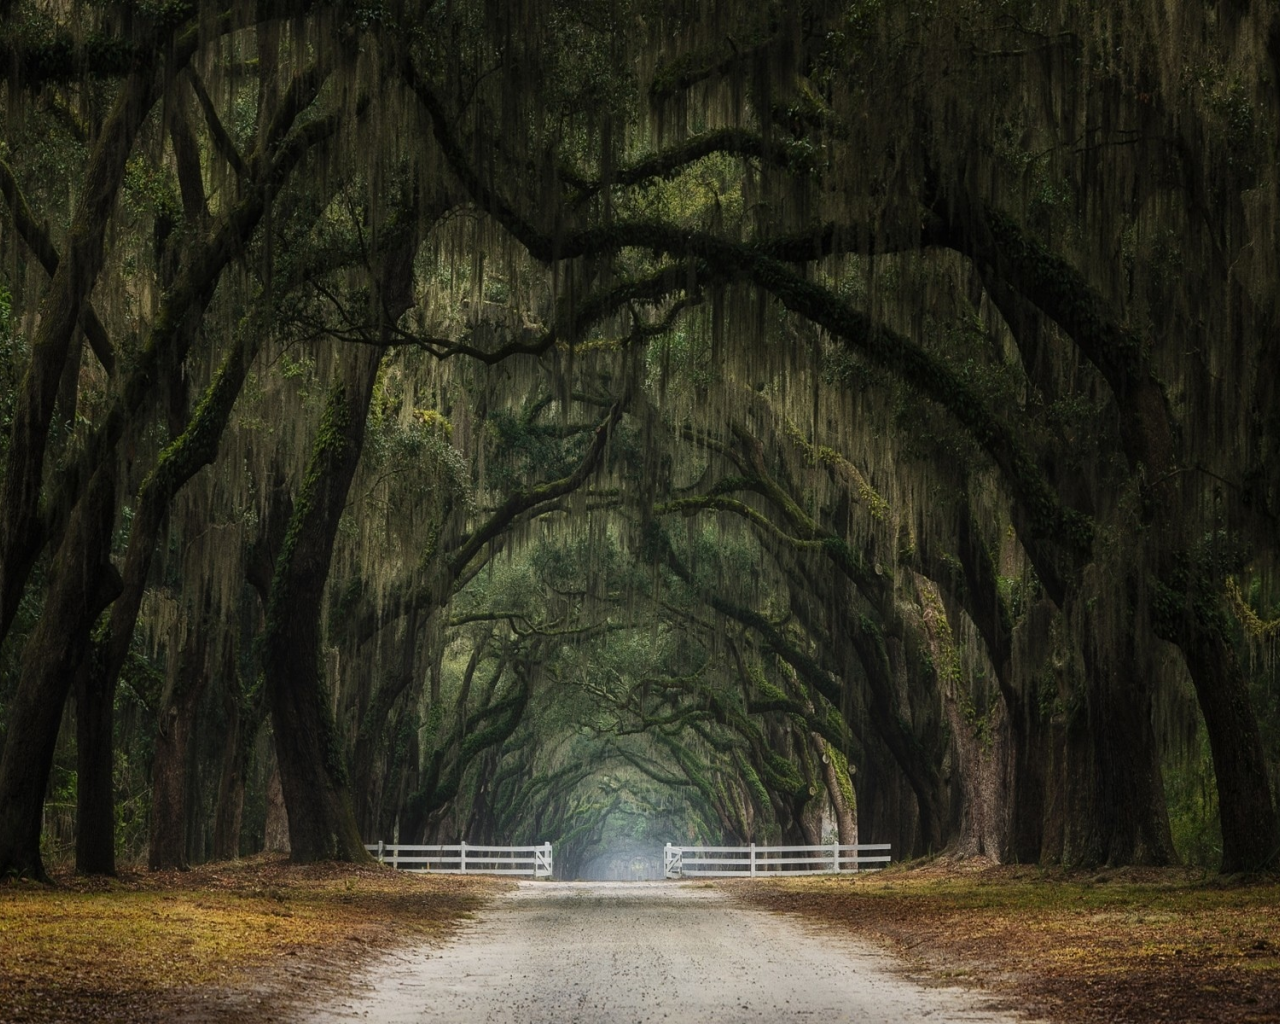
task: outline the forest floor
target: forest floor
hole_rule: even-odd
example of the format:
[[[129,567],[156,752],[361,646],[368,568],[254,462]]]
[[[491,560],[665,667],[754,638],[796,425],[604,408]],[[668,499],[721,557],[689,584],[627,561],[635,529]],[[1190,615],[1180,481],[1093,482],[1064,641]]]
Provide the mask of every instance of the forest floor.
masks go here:
[[[509,881],[479,876],[410,875],[375,866],[333,865],[291,866],[282,858],[261,856],[242,861],[209,865],[186,872],[122,873],[118,879],[55,878],[56,886],[11,881],[0,884],[0,1023],[127,1022],[251,1019],[261,1022],[278,1019],[295,998],[322,989],[340,989],[353,970],[392,946],[441,942],[490,897],[513,887]]]
[[[1118,869],[1088,874],[1055,872],[1023,867],[996,867],[972,861],[899,868],[856,876],[816,876],[778,881],[756,879],[716,883],[748,905],[799,915],[816,924],[884,943],[903,957],[909,968],[942,983],[980,987],[1034,1017],[1061,1024],[1140,1024],[1206,1022],[1217,1024],[1274,1024],[1280,1020],[1280,883],[1224,879],[1178,870]]]
[[[977,987],[1035,1017],[1058,1024],[1189,1022],[1256,1024],[1280,1021],[1280,883],[1223,879],[1184,872],[1124,869],[1084,875],[970,862],[904,867],[856,876],[742,880],[714,884],[746,905],[795,915],[830,936],[833,930],[886,945],[910,972],[945,985]],[[0,883],[0,1022],[281,1020],[290,1018],[302,1000],[347,989],[350,979],[387,949],[441,945],[472,914],[514,883],[487,877],[401,875],[384,868],[329,865],[295,867],[278,858],[258,857],[179,873],[126,873],[114,880],[59,877],[55,887],[19,882]]]

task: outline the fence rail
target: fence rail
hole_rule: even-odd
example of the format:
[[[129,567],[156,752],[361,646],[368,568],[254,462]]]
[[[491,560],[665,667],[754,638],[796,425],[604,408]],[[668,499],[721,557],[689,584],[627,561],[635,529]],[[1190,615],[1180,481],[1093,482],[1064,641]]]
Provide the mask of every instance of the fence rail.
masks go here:
[[[664,873],[667,878],[755,876],[759,874],[812,874],[879,870],[889,863],[891,844],[836,844],[816,846],[787,846],[683,847],[667,844],[664,853]]]
[[[380,843],[366,845],[366,849],[377,857],[378,861],[402,870],[421,872],[462,873],[477,873],[526,876],[537,878],[550,878],[553,872],[553,850],[550,842],[535,846],[481,846],[462,843],[454,845],[421,845]]]

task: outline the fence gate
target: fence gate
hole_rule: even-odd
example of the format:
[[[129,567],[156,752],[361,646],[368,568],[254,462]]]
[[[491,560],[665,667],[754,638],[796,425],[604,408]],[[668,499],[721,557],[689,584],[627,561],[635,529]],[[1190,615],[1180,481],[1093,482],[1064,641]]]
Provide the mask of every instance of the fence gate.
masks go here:
[[[479,846],[462,843],[454,845],[423,845],[378,843],[365,846],[379,861],[399,869],[418,872],[503,874],[549,879],[553,874],[553,852],[551,842],[526,847]]]
[[[790,874],[794,875],[879,870],[889,863],[891,844],[834,844],[817,846],[758,846],[754,844],[736,847],[681,847],[667,844],[664,850],[664,873],[666,878],[713,877],[752,877],[762,874]]]

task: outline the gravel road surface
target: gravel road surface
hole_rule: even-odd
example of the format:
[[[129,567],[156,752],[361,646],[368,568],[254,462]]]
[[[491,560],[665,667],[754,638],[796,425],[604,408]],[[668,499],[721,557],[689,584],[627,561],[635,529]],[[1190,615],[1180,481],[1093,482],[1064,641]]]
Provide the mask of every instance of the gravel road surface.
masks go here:
[[[489,904],[448,946],[402,952],[379,962],[355,981],[351,994],[325,1005],[299,1006],[299,1020],[322,1022],[377,1021],[387,1024],[451,1021],[461,1024],[637,1024],[655,1022],[819,1021],[823,1022],[1013,1024],[1017,1018],[985,1006],[981,994],[924,985],[905,977],[887,954],[849,938],[831,938],[792,918],[743,907],[716,889],[695,884],[628,882],[521,882],[519,889]]]

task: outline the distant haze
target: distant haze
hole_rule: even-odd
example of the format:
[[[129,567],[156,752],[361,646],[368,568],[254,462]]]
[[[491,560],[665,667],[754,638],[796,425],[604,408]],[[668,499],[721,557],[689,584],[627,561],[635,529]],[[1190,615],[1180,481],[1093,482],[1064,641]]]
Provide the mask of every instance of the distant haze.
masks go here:
[[[660,848],[624,847],[608,849],[584,863],[580,876],[581,881],[630,881],[659,880],[663,878],[662,852]]]

